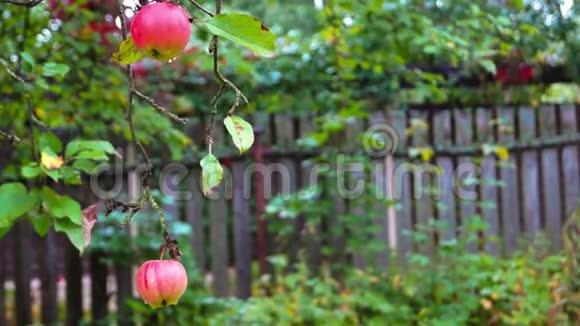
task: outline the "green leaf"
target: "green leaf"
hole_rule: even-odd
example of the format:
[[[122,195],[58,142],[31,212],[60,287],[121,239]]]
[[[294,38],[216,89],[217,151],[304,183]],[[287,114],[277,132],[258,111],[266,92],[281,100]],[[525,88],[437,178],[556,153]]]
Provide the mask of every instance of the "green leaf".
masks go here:
[[[211,154],[209,154],[200,161],[200,165],[202,169],[202,188],[203,192],[206,196],[212,193],[215,188],[219,185],[223,178],[223,169],[221,165],[215,156]]]
[[[60,76],[64,76],[68,73],[70,69],[68,65],[64,64],[55,63],[49,62],[50,63],[45,63],[42,68],[42,75],[46,77]]]
[[[65,195],[61,196],[56,193],[51,189],[45,186],[42,191],[42,198],[43,204],[46,210],[57,220],[61,218],[68,218],[74,223],[80,225],[82,224],[82,216],[80,204],[76,201]]]
[[[29,64],[30,64],[31,67],[34,67],[35,65],[35,61],[31,55],[27,52],[22,52],[21,55],[22,59]]]
[[[114,154],[115,150],[112,144],[107,141],[80,140],[79,140],[73,140],[67,144],[65,152],[65,156],[67,160],[69,160],[74,157],[78,158],[85,158],[99,160],[108,160],[106,154]],[[78,154],[86,151],[90,154],[84,154],[83,157],[79,157]]]
[[[138,49],[135,45],[131,37],[129,37],[121,43],[118,52],[114,53],[111,57],[111,61],[121,64],[131,64],[135,63],[139,61],[145,57],[145,52]]]
[[[61,232],[65,233],[73,245],[79,250],[82,255],[84,248],[83,229],[81,225],[75,223],[66,217],[61,219],[54,219],[54,227],[57,232]]]
[[[204,22],[209,31],[214,34],[225,38],[231,41],[247,48],[263,56],[268,56],[273,55],[275,48],[275,37],[273,33],[255,17],[249,15],[237,13],[230,13],[217,15]]]
[[[50,228],[50,224],[51,222],[50,217],[49,217],[45,215],[40,215],[29,218],[29,221],[33,226],[37,234],[43,237],[47,234]]]
[[[55,154],[61,152],[62,148],[62,144],[59,138],[52,133],[51,132],[42,133],[39,139],[39,145],[41,149],[42,150],[49,149]]]
[[[242,154],[247,151],[252,145],[254,141],[254,136],[253,129],[250,123],[239,117],[235,116],[229,116],[224,119],[224,123],[228,132],[229,132],[235,145],[239,150],[241,155]]]
[[[63,179],[66,184],[78,185],[81,184],[80,173],[80,172],[69,166],[65,166],[61,168],[61,174]]]
[[[42,169],[37,163],[32,163],[30,164],[22,167],[21,172],[22,177],[25,178],[34,178],[41,174],[43,170]]]
[[[0,228],[8,227],[9,228],[16,219],[31,210],[37,203],[36,196],[28,192],[25,186],[21,183],[8,183],[0,185]]]
[[[483,59],[479,61],[479,65],[491,74],[495,75],[497,71],[495,63],[492,60],[488,59]]]
[[[97,163],[87,159],[76,159],[73,164],[73,168],[84,172],[88,174],[92,174],[96,172],[97,170]]]
[[[36,80],[35,84],[39,87],[45,90],[48,90],[50,88],[48,84],[44,78],[40,77]]]

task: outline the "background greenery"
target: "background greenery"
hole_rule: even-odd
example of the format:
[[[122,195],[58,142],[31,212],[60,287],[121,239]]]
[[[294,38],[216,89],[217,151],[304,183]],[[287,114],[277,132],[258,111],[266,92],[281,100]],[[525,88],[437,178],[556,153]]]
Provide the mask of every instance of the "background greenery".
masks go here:
[[[260,17],[277,36],[278,55],[264,59],[224,41],[222,54],[225,73],[246,93],[252,103],[245,113],[256,113],[253,123],[259,125],[261,112],[278,112],[294,116],[313,116],[317,129],[294,146],[321,147],[332,150],[337,146],[328,140],[353,117],[364,117],[386,104],[452,102],[473,103],[484,97],[500,105],[509,99],[534,104],[540,101],[579,102],[577,84],[518,86],[505,90],[496,80],[498,69],[524,63],[533,66],[535,78],[541,79],[543,72],[560,65],[576,83],[580,75],[578,52],[580,48],[578,7],[559,1],[390,1],[380,0],[358,1],[335,0],[321,1],[253,1],[226,1],[226,11],[236,8]],[[433,256],[416,253],[390,271],[358,270],[347,264],[312,269],[304,257],[297,259],[283,255],[270,258],[276,269],[275,278],[257,280],[252,300],[214,299],[205,288],[203,278],[186,252],[184,261],[190,262],[191,286],[179,306],[154,313],[137,300],[130,302],[138,320],[153,320],[169,325],[213,324],[290,325],[356,324],[373,325],[544,324],[550,322],[573,324],[578,318],[578,299],[568,265],[573,253],[547,254],[543,243],[535,243],[507,260],[469,251],[470,232],[464,238],[440,243]],[[66,196],[60,197],[51,190],[54,181],[76,184],[100,162],[111,159],[112,146],[131,138],[124,114],[128,87],[122,70],[108,61],[119,42],[118,32],[102,33],[90,23],[114,24],[115,6],[83,7],[81,0],[66,8],[67,14],[56,20],[44,3],[31,9],[0,3],[0,57],[24,79],[26,85],[15,81],[4,69],[0,69],[0,128],[23,139],[9,151],[0,179],[0,237],[20,218],[28,219],[42,235],[52,226],[79,243],[80,205]],[[215,88],[211,58],[206,50],[210,35],[200,24],[194,24],[193,49],[171,64],[145,61],[135,65],[138,86],[145,93],[154,95],[172,111],[190,118],[192,125],[207,118]],[[136,103],[135,114],[137,137],[156,159],[184,160],[199,156],[205,140],[176,125],[144,103]],[[314,224],[328,206],[319,196],[330,189],[304,189],[295,195],[273,199],[268,208],[268,214],[304,215]],[[116,234],[114,224],[121,216],[112,217],[107,224],[98,227],[90,249],[110,252],[112,261],[121,261],[134,255],[123,246],[124,234]],[[143,214],[134,218],[141,232],[136,242],[143,257],[149,257],[151,238],[156,237],[155,219]],[[378,252],[384,249],[366,240],[368,232],[353,217],[347,250],[367,249]],[[39,166],[37,152],[64,156],[63,167],[53,170]],[[188,242],[189,226],[173,221],[174,233]],[[282,237],[290,235],[287,224],[270,223],[271,231]],[[460,81],[471,78],[487,81],[480,87],[465,89]],[[54,137],[78,140],[76,152]],[[475,218],[473,225],[465,226],[473,233],[486,226]],[[423,233],[409,234],[417,243],[426,237]],[[183,5],[196,12],[185,0]]]

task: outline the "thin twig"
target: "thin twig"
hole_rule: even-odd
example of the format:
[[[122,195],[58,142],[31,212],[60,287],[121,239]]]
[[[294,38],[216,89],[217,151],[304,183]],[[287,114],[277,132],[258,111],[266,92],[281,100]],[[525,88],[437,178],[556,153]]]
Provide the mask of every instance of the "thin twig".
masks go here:
[[[12,134],[0,130],[0,137],[4,138],[5,139],[11,144],[16,144],[20,142],[21,140],[20,138]]]
[[[125,120],[128,122],[132,140],[135,146],[139,148],[141,151],[147,164],[147,172],[143,179],[141,180],[144,187],[146,186],[147,181],[148,177],[152,175],[152,165],[150,161],[149,157],[145,149],[141,143],[136,136],[133,120],[133,106],[132,106],[134,91],[134,81],[132,69],[131,65],[126,65],[126,72],[129,84],[128,97]],[[119,7],[121,11],[120,19],[121,21],[121,33],[124,41],[128,36],[126,18],[124,14],[123,5],[121,0],[119,0]]]
[[[0,63],[3,66],[10,76],[20,83],[25,87],[28,87],[28,85],[26,81],[13,71],[8,63],[8,62],[1,58],[0,59]]]
[[[157,103],[156,104],[155,100],[143,94],[136,89],[134,87],[132,90],[133,93],[150,104],[152,106],[160,113],[164,115],[170,119],[183,124],[187,123],[188,120],[184,118],[181,118],[176,115],[175,114],[170,112],[166,109]]]
[[[190,3],[194,5],[194,6],[205,14],[211,17],[214,17],[214,14],[209,11],[196,1],[194,0],[188,0]]]
[[[226,86],[230,88],[235,92],[235,99],[234,103],[230,108],[227,113],[228,116],[232,115],[236,109],[240,106],[240,100],[243,100],[246,105],[250,105],[247,98],[237,86],[226,78],[223,75],[219,69],[219,41],[218,36],[214,35],[210,42],[209,51],[213,56],[213,69],[215,77],[220,83],[220,88],[210,103],[212,109],[210,118],[210,122],[206,132],[206,144],[208,147],[208,152],[212,154],[213,135],[213,131],[217,114],[217,104],[224,92]],[[215,4],[216,10],[216,15],[221,14],[222,0],[216,0]]]
[[[128,99],[126,113],[125,117],[129,125],[132,140],[136,147],[139,147],[143,155],[147,165],[146,173],[142,176],[141,183],[143,192],[139,201],[131,209],[128,215],[122,223],[122,227],[126,226],[137,212],[142,209],[147,201],[158,215],[163,230],[164,246],[172,252],[172,258],[179,260],[180,253],[176,240],[170,241],[167,239],[173,239],[169,234],[165,216],[157,203],[151,194],[148,182],[148,178],[152,176],[152,170],[153,166],[147,152],[143,146],[138,140],[136,136],[133,120],[133,108],[132,103],[135,94],[153,106],[156,110],[173,120],[184,123],[188,120],[177,117],[159,105],[152,99],[139,92],[135,87],[135,83],[131,65],[126,65],[126,71],[129,85],[128,94]],[[128,36],[126,19],[123,8],[122,0],[118,0],[118,4],[121,10],[121,29],[123,40],[126,40]]]
[[[31,8],[36,6],[45,0],[31,0],[27,1],[7,0],[0,0],[0,2],[2,2],[15,5]]]

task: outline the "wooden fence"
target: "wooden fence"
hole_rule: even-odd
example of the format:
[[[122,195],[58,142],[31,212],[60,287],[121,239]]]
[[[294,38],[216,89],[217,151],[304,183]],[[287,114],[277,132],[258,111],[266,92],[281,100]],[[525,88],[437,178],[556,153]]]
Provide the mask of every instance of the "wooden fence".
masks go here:
[[[396,196],[400,205],[387,207],[381,197],[369,205],[385,212],[369,223],[377,223],[377,231],[374,235],[386,248],[370,261],[364,252],[338,250],[338,254],[330,257],[321,250],[322,245],[344,248],[346,234],[337,235],[327,244],[301,238],[304,221],[302,217],[295,220],[296,234],[292,249],[305,248],[313,265],[329,260],[337,260],[363,267],[371,264],[386,268],[415,248],[404,232],[428,223],[429,219],[445,221],[449,227],[446,232],[433,234],[430,244],[455,237],[463,224],[476,213],[491,226],[486,233],[480,235],[479,249],[495,255],[507,255],[518,248],[518,240],[542,231],[550,239],[554,252],[562,248],[560,230],[566,218],[577,207],[580,193],[580,107],[576,105],[547,105],[537,108],[519,106],[459,108],[424,105],[399,108],[372,113],[367,119],[348,120],[345,128],[330,139],[342,153],[368,153],[371,149],[364,147],[356,136],[375,126],[388,126],[372,129],[388,133],[390,143],[397,143],[393,153],[370,153],[370,158],[376,168],[369,172],[352,173],[354,178],[365,179],[387,197]],[[190,176],[185,183],[173,188],[191,191],[192,199],[165,206],[167,210],[192,226],[193,236],[190,243],[198,266],[211,275],[213,293],[218,296],[235,295],[244,299],[251,295],[252,263],[257,261],[262,273],[268,270],[265,257],[276,253],[275,237],[267,231],[264,211],[269,195],[292,192],[309,185],[312,168],[307,162],[319,153],[296,149],[295,141],[313,130],[314,117],[299,118],[281,114],[256,116],[254,124],[263,127],[257,134],[253,152],[243,157],[225,156],[221,161],[229,168],[230,174],[216,199],[203,198],[199,189],[199,170],[197,162],[186,163]],[[0,284],[12,284],[10,290],[0,285],[0,326],[10,322],[20,325],[32,322],[34,302],[40,302],[40,317],[45,324],[64,319],[67,325],[77,325],[88,308],[94,321],[103,318],[110,309],[110,301],[116,298],[117,307],[125,310],[124,299],[132,295],[131,269],[125,266],[105,266],[97,255],[81,257],[61,235],[52,232],[42,239],[35,235],[28,224],[21,222],[0,242]],[[340,225],[342,216],[349,212],[364,217],[369,208],[358,199],[336,196],[331,211],[317,227],[320,233],[328,232],[328,225]],[[409,162],[422,163],[421,153],[424,159],[439,166],[441,174],[420,175],[409,167]],[[268,168],[277,163],[284,173],[248,173],[248,169],[260,169],[260,164]],[[85,204],[93,203],[95,198],[78,198],[85,191],[60,189],[75,196]],[[64,297],[66,304],[65,315],[59,315],[57,295]],[[483,144],[502,144],[502,148],[485,147],[496,155],[482,155]],[[475,197],[464,201],[454,190],[460,184],[464,195]],[[438,191],[425,193],[440,176]],[[30,285],[32,279],[40,280],[40,290]],[[91,287],[83,286],[85,276],[91,279]],[[217,140],[224,144],[229,140],[222,134]],[[419,153],[418,158],[409,158],[410,151]],[[175,183],[169,176],[160,183]],[[10,301],[10,320],[5,308]],[[66,293],[60,294],[62,284],[66,284]],[[235,282],[230,277],[234,270]],[[114,289],[113,296],[107,289]]]

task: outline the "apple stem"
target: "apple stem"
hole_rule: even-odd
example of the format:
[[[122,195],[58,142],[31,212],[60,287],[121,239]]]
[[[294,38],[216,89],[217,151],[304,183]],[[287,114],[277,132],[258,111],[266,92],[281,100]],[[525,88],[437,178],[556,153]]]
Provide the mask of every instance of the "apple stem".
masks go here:
[[[160,249],[160,260],[163,260],[164,255],[167,247],[165,243],[163,243]]]

